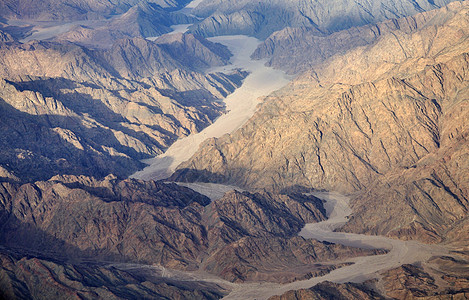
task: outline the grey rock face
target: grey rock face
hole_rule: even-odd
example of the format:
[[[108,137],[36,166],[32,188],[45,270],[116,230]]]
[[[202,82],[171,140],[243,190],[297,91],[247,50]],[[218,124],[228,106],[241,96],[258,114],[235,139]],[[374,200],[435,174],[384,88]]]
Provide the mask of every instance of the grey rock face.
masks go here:
[[[144,3],[154,4],[166,9],[171,10],[184,7],[190,0],[151,0],[143,2],[138,0],[120,0],[116,1],[92,0],[47,0],[39,2],[23,0],[16,0],[14,1],[0,1],[0,16],[9,19],[19,19],[47,21],[54,20],[66,20],[64,21],[91,19],[101,19],[112,15],[124,13],[134,6]]]
[[[430,1],[422,0],[415,1],[403,0],[360,1],[344,0],[330,1],[326,0],[316,1],[304,0],[284,1],[280,0],[256,1],[244,0],[240,1],[222,0],[204,1],[194,10],[197,15],[206,19],[191,30],[205,36],[213,36],[223,34],[247,34],[262,38],[266,38],[274,32],[289,27],[309,27],[324,33],[330,33],[357,26],[377,23],[387,19],[404,17],[441,7],[451,2],[451,0]]]
[[[359,27],[354,27],[329,34],[324,34],[320,32],[315,28],[295,28],[289,27],[274,33],[270,36],[257,48],[252,57],[256,59],[268,59],[268,65],[273,67],[282,69],[292,74],[298,74],[309,70],[322,63],[329,58],[335,55],[341,55],[355,48],[372,44],[378,40],[383,36],[391,34],[394,31],[404,32],[410,34],[419,30],[423,27],[431,25],[436,26],[441,25],[445,22],[445,18],[438,18],[439,10],[433,10],[431,11],[422,13],[404,18],[390,20],[371,25],[367,25]],[[459,2],[453,3],[457,7]]]
[[[132,7],[126,12],[121,15],[115,16],[107,20],[101,20],[98,22],[89,22],[82,25],[76,25],[66,32],[54,37],[54,40],[73,42],[88,47],[103,49],[109,49],[118,39],[140,37],[144,38],[149,37],[156,37],[172,31],[171,26],[177,24],[186,24],[195,22],[196,18],[192,17],[176,12],[171,12],[156,5],[145,2],[140,2]]]

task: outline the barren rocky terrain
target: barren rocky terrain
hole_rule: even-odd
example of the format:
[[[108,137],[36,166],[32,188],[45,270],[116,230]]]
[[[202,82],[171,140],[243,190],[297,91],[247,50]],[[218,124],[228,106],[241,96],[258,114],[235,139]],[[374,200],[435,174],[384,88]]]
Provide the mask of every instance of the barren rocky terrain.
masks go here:
[[[205,19],[190,30],[205,36],[211,36],[231,34],[241,34],[252,35],[264,39],[274,32],[285,29],[287,27],[312,29],[319,35],[329,34],[337,31],[367,24],[372,24],[389,19],[395,19],[442,7],[451,2],[450,0],[434,1],[419,0],[415,1],[399,0],[383,0],[375,1],[327,0],[313,1],[295,0],[291,1],[271,0],[259,2],[247,0],[233,2],[229,0],[218,0],[214,1],[203,1],[194,9],[194,14]]]
[[[247,73],[235,70],[232,74],[205,74],[203,70],[209,67],[226,64],[231,54],[226,48],[189,34],[175,36],[170,40],[152,42],[139,38],[119,40],[110,50],[94,51],[66,42],[50,42],[34,41],[24,44],[13,42],[0,45],[2,67],[0,71],[1,80],[2,124],[4,134],[2,138],[2,167],[27,180],[47,179],[56,174],[81,174],[105,176],[110,173],[125,177],[143,166],[138,160],[160,153],[179,137],[200,131],[223,113],[224,107],[220,100],[239,86]],[[184,54],[185,60],[181,60],[176,52]]]
[[[28,184],[3,183],[1,187],[2,227],[0,238],[2,245],[17,252],[33,255],[40,252],[46,260],[66,261],[73,264],[110,261],[154,264],[170,268],[190,271],[198,270],[219,276],[231,282],[242,282],[248,280],[265,280],[277,282],[284,282],[321,275],[344,265],[342,261],[350,257],[381,253],[374,250],[366,250],[310,240],[295,236],[305,224],[325,220],[325,212],[321,201],[313,196],[239,192],[233,191],[214,201],[185,187],[159,182],[148,182],[133,180],[120,181],[114,177],[108,177],[102,180],[81,176],[58,176],[49,180]]]
[[[433,25],[435,18],[429,19],[429,23],[417,30],[408,33],[404,30],[384,35],[374,43],[334,57],[299,77],[273,99],[265,103],[247,124],[231,135],[207,141],[193,158],[180,166],[173,179],[177,180],[222,182],[250,189],[289,190],[326,189],[356,194],[352,205],[355,213],[343,230],[387,235],[433,242],[441,241],[451,229],[465,222],[468,207],[467,130],[467,83],[467,3],[456,3],[442,10],[437,20],[443,25]],[[383,54],[383,47],[390,50]]]
[[[124,299],[135,298],[168,299],[405,299],[464,299],[469,297],[468,138],[469,2],[438,0],[320,1],[180,0],[100,0],[32,1],[0,1],[0,276],[0,299]]]

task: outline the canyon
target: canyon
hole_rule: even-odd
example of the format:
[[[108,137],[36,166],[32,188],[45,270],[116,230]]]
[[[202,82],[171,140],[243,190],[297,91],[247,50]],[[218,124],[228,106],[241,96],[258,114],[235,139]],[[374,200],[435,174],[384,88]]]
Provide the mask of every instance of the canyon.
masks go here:
[[[195,0],[44,1],[40,4],[17,0],[0,2],[0,151],[0,298],[11,299],[118,299],[141,298],[166,299],[463,299],[469,297],[468,194],[468,135],[469,5],[467,1],[415,1],[399,0],[361,1],[267,1]]]

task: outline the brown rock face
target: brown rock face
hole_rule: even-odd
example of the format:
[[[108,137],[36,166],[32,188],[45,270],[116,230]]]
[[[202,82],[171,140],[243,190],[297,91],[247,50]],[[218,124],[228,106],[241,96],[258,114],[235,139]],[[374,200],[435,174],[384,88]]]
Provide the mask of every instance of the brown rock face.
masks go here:
[[[465,6],[464,2],[457,1],[448,5],[449,11],[445,17],[441,18],[441,10],[433,10],[417,14],[406,18],[394,19],[371,25],[367,25],[359,27],[354,27],[327,35],[313,28],[301,27],[302,28],[289,27],[274,33],[261,44],[251,56],[256,59],[268,59],[268,65],[284,70],[292,74],[296,74],[308,71],[315,67],[334,55],[342,55],[351,50],[358,47],[369,45],[377,41],[383,36],[389,35],[393,32],[403,32],[409,34],[419,31],[431,21],[432,25],[443,25],[447,18],[454,14],[458,7]]]
[[[463,266],[465,265],[467,269],[467,261],[454,261],[454,259],[446,257],[432,259],[431,262],[437,264],[425,269],[412,265],[404,265],[398,268],[385,272],[382,278],[384,291],[388,297],[395,299],[466,299],[469,295],[469,282],[467,276],[467,272]],[[445,269],[444,265],[452,264],[453,270]],[[452,259],[452,262],[447,261]],[[434,273],[436,268],[437,273]],[[433,274],[429,273],[430,270]]]
[[[48,181],[22,185],[11,183],[4,183],[0,186],[1,202],[0,218],[2,223],[1,239],[2,245],[35,255],[39,252],[46,257],[52,256],[59,260],[86,261],[95,260],[138,262],[161,265],[166,267],[187,270],[204,270],[232,281],[259,280],[270,280],[285,282],[322,274],[341,266],[342,262],[334,264],[334,260],[380,252],[353,248],[294,237],[307,222],[315,222],[325,219],[321,201],[315,198],[298,195],[255,194],[234,192],[227,193],[223,198],[209,204],[209,199],[186,188],[171,184],[130,180],[119,181],[113,176],[101,181],[82,176],[57,176]],[[319,265],[319,261],[330,261],[331,265]]]
[[[208,199],[188,189],[181,189],[163,184],[128,181],[117,183],[115,179],[110,178],[102,182],[95,183],[82,187],[80,180],[69,183],[52,181],[18,186],[4,185],[5,197],[12,199],[3,204],[5,208],[2,213],[5,222],[2,228],[2,240],[4,245],[41,252],[45,249],[58,258],[95,258],[139,261],[155,263],[183,268],[194,268],[194,261],[198,253],[205,248],[204,241],[205,229],[201,226],[200,208],[208,203]]]
[[[435,295],[435,290],[437,289],[437,285],[435,285],[435,280],[427,273],[421,269],[411,265],[404,265],[396,269],[391,270],[385,273],[383,277],[384,285],[384,289],[386,290],[386,294],[391,297],[397,299],[408,299],[413,297],[411,296],[419,297],[433,295]]]
[[[441,10],[418,29],[408,32],[404,29],[384,34],[373,44],[353,50],[342,56],[337,56],[296,79],[291,85],[267,99],[258,112],[246,125],[231,135],[207,142],[190,161],[182,164],[173,178],[180,180],[206,180],[222,182],[257,189],[282,190],[301,187],[340,191],[345,193],[358,192],[353,202],[354,216],[345,228],[350,231],[383,234],[405,238],[416,238],[426,241],[438,241],[454,226],[466,218],[468,207],[468,171],[467,156],[468,116],[468,42],[467,3],[460,3]]]
[[[208,236],[212,249],[211,253],[202,264],[207,271],[217,274],[231,281],[264,280],[279,282],[287,282],[299,279],[304,279],[327,273],[344,264],[330,265],[319,265],[315,262],[339,260],[363,254],[376,254],[380,251],[369,251],[304,239],[295,235],[305,224],[325,219],[323,210],[317,208],[321,206],[318,199],[306,197],[301,195],[290,195],[254,194],[234,192],[229,192],[221,199],[207,206],[204,216],[208,223]]]
[[[0,83],[1,127],[4,134],[0,140],[1,166],[22,179],[28,181],[47,179],[56,174],[83,174],[103,177],[110,173],[123,177],[129,176],[144,165],[138,160],[160,153],[179,137],[199,131],[208,125],[223,112],[223,106],[218,101],[239,86],[246,73],[236,72],[230,75],[201,73],[204,68],[226,64],[231,54],[226,48],[192,36],[181,35],[177,40],[155,43],[139,38],[121,40],[107,51],[93,51],[70,43],[32,42],[28,44],[4,43],[0,45],[1,76]],[[178,58],[177,51],[193,63]]]

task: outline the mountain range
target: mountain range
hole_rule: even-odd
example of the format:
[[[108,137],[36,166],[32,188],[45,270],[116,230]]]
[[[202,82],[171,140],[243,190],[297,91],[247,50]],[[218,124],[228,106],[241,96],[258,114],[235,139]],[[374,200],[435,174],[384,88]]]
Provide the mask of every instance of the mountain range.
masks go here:
[[[445,0],[437,1],[419,0],[415,1],[403,0],[358,1],[346,0],[329,1],[325,0],[313,1],[303,0],[283,1],[279,0],[257,1],[244,0],[235,2],[228,0],[217,0],[215,1],[204,1],[193,11],[196,15],[205,18],[202,22],[193,27],[193,31],[206,36],[211,36],[225,34],[248,34],[264,39],[273,33],[287,27],[302,28],[307,28],[323,34],[328,34],[353,27],[376,23],[389,19],[394,19],[412,15],[444,6],[453,1]]]
[[[464,299],[469,297],[469,142],[469,2],[444,0],[314,1],[203,0],[190,3],[186,0],[44,1],[0,1],[0,226],[0,299],[131,299],[232,299],[245,292],[280,291],[273,299]],[[251,74],[247,70],[230,67],[243,45],[229,48],[209,37],[242,34],[259,38],[257,48],[249,57],[289,74],[290,84],[262,98],[254,115],[238,129],[219,138],[206,139],[191,158],[181,164],[170,178],[154,181],[128,178],[147,164],[141,161],[164,153],[177,139],[201,132],[228,112],[223,100],[241,87]],[[350,280],[334,280],[334,275],[366,258],[395,253],[391,246],[372,247],[363,240],[350,245],[306,238],[301,233],[306,224],[319,224],[348,238],[350,232],[362,236],[379,236],[440,249],[430,258],[412,263],[400,262],[369,277],[365,273]],[[320,198],[316,192],[333,191],[349,196],[351,212],[337,228],[330,227],[331,203]],[[302,283],[315,279],[323,282],[307,286]]]
[[[172,177],[176,180],[206,180],[222,182],[248,188],[282,191],[292,189],[325,189],[357,194],[352,204],[356,212],[344,228],[348,230],[432,241],[440,241],[464,222],[468,208],[468,166],[465,162],[467,155],[467,127],[463,120],[467,120],[467,69],[468,65],[467,44],[467,4],[455,3],[438,14],[438,18],[431,18],[419,28],[409,31],[405,28],[383,35],[370,45],[357,47],[343,55],[333,56],[296,79],[274,99],[264,103],[257,113],[243,128],[228,136],[208,141],[191,160],[181,165],[178,173]],[[388,213],[382,216],[377,212],[384,210]]]

